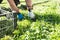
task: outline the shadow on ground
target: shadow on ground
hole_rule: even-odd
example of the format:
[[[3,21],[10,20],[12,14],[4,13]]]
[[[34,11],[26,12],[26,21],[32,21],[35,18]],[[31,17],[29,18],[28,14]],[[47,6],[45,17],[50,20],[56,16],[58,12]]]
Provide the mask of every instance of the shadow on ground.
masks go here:
[[[40,22],[40,20],[45,20],[43,21],[49,22],[55,24],[55,23],[59,24],[60,22],[60,16],[57,14],[51,14],[39,15],[36,14],[36,20],[37,18]]]

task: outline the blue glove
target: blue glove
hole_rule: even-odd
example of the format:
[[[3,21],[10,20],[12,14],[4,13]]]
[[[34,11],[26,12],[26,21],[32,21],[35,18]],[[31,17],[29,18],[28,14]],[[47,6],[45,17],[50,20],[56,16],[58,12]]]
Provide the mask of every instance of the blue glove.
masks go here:
[[[20,13],[18,13],[18,19],[21,20],[23,19],[23,15]]]

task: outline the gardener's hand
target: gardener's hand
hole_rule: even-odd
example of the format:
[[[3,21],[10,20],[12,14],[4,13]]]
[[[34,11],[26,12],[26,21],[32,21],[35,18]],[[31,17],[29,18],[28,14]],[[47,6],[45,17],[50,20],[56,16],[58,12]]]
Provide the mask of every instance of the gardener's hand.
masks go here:
[[[29,9],[28,16],[30,19],[35,19],[35,14],[30,10]]]
[[[17,13],[19,14],[17,15],[19,20],[22,20],[24,18],[22,14],[21,13]]]

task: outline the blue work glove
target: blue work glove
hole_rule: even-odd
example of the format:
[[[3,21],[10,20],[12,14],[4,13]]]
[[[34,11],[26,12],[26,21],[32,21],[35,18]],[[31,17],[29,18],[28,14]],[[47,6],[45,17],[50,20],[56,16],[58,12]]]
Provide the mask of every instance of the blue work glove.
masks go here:
[[[22,14],[20,13],[18,13],[18,19],[21,20],[24,18]]]

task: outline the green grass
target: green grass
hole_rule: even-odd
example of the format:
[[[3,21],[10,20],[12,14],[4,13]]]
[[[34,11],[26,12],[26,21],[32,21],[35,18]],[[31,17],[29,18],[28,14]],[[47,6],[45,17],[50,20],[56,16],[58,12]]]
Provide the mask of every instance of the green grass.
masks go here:
[[[45,3],[34,5],[34,7],[33,11],[36,16],[36,21],[35,22],[31,20],[27,17],[28,11],[27,10],[23,10],[20,8],[21,9],[21,13],[24,15],[24,19],[20,21],[18,19],[17,25],[18,23],[17,29],[14,30],[16,31],[12,32],[14,33],[9,36],[10,35],[8,35],[0,39],[3,40],[10,40],[8,39],[13,40],[11,39],[18,40],[60,40],[60,10],[59,12],[60,8],[60,4],[57,2],[53,0]],[[2,6],[6,7],[6,4],[2,4],[4,5],[0,4]],[[37,0],[33,0],[34,4],[36,1]],[[23,0],[23,1],[24,1],[25,0]],[[38,0],[38,1],[39,1],[40,0]],[[43,0],[43,1],[44,1],[45,0]],[[4,2],[3,1],[3,3],[4,3]],[[23,5],[24,5],[24,4],[23,3]],[[19,7],[19,6],[18,5],[18,7]],[[8,8],[8,7],[7,6],[7,8]]]

